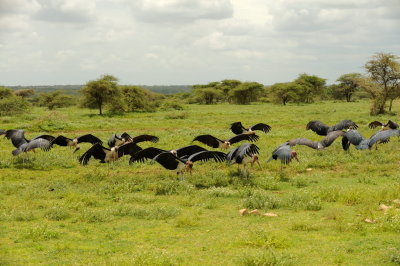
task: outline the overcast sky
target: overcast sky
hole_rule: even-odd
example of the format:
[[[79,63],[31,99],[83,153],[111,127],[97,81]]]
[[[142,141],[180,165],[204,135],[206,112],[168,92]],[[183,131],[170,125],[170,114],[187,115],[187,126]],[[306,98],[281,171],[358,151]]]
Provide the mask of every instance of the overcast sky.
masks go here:
[[[265,84],[291,81],[301,73],[320,76],[332,83],[342,74],[354,72],[364,73],[363,65],[376,51],[400,55],[400,0],[201,0],[0,0],[0,85],[38,85],[83,84],[104,74],[111,74],[118,78],[120,84],[153,85],[199,84],[226,79],[237,79],[243,81],[255,81]]]

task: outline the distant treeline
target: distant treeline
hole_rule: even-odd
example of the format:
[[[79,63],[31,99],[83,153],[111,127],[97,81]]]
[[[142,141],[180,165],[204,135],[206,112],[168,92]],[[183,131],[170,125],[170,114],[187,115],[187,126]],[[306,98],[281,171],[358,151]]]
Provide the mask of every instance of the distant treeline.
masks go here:
[[[6,86],[14,90],[34,89],[38,93],[45,93],[54,91],[58,91],[62,90],[65,93],[71,95],[78,95],[80,89],[85,85],[38,85],[34,86]],[[138,85],[141,87],[149,90],[153,92],[164,94],[172,94],[184,92],[189,92],[193,89],[191,85],[154,85],[150,86],[146,85]]]

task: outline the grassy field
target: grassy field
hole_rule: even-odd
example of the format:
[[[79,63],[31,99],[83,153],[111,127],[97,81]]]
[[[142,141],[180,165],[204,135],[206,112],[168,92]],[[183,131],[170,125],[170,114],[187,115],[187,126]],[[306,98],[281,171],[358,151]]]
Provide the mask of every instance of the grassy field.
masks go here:
[[[304,146],[295,147],[301,163],[294,162],[280,173],[280,162],[266,163],[273,149],[286,140],[303,136],[317,141],[322,138],[304,128],[308,121],[318,119],[331,125],[343,119],[351,119],[357,123],[361,133],[368,138],[374,131],[366,126],[373,119],[400,121],[397,116],[369,117],[369,102],[360,101],[353,103],[324,102],[311,105],[290,105],[285,107],[271,104],[198,106],[188,104],[183,111],[169,110],[153,113],[137,113],[124,116],[97,116],[96,111],[76,108],[61,109],[51,112],[38,108],[21,117],[0,117],[0,129],[20,128],[26,130],[26,137],[30,138],[45,132],[73,137],[85,133],[92,133],[106,141],[112,133],[152,134],[161,138],[158,144],[143,143],[142,147],[154,146],[169,149],[185,146],[198,134],[211,134],[221,138],[230,137],[229,124],[238,120],[249,126],[260,121],[272,125],[272,131],[267,134],[260,133],[259,145],[262,168],[254,167],[248,175],[237,172],[237,167],[211,162],[195,164],[193,175],[180,182],[176,174],[150,162],[128,166],[128,158],[123,158],[112,165],[101,164],[92,159],[86,167],[78,165],[77,157],[91,146],[85,143],[77,156],[68,148],[56,147],[49,152],[30,153],[27,162],[11,156],[12,147],[9,140],[0,139],[0,264],[101,264],[124,265],[394,265],[400,265],[400,208],[392,208],[386,212],[378,210],[380,204],[394,206],[393,200],[400,199],[399,142],[397,138],[376,150],[356,151],[353,146],[349,154],[343,151],[339,140],[326,150],[316,151]],[[258,209],[262,212],[275,212],[279,217],[239,216],[241,208]],[[400,103],[396,102],[393,109],[398,111]],[[369,218],[373,223],[364,222]]]

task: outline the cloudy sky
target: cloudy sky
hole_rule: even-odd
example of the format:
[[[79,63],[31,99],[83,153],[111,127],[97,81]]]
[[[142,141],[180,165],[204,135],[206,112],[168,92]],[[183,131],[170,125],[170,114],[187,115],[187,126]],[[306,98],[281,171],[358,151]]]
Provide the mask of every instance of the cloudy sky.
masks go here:
[[[330,84],[343,74],[353,72],[364,72],[363,65],[376,51],[400,55],[400,0],[158,0],[0,0],[0,85],[34,85],[83,84],[106,73],[118,77],[121,84],[162,85],[199,84],[226,79],[238,79],[242,81],[256,81],[264,84],[291,81],[301,73],[316,75],[327,79]]]

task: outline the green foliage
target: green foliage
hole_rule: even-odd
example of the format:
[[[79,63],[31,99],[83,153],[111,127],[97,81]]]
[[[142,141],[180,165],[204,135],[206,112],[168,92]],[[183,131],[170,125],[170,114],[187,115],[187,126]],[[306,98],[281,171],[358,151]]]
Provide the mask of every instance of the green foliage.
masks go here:
[[[303,73],[304,74],[300,74],[298,78],[294,80],[294,83],[299,84],[301,89],[296,90],[298,91],[298,101],[305,103],[310,103],[314,101],[315,97],[320,96],[318,97],[323,97],[325,93],[326,86],[326,79],[324,79],[314,75],[310,75]]]
[[[6,87],[0,86],[0,100],[14,96],[13,95],[13,93],[11,89]]]
[[[64,92],[59,91],[55,91],[53,92],[45,93],[41,93],[39,97],[39,106],[43,106],[48,108],[48,110],[53,110],[57,108],[67,107],[70,106],[74,105],[76,101],[76,97],[71,96],[63,93]]]
[[[301,86],[293,82],[288,82],[290,83],[277,83],[269,87],[268,90],[271,95],[272,98],[275,103],[281,103],[284,105],[289,102],[295,102],[299,101],[300,96],[299,95],[302,88]]]
[[[230,90],[229,91],[229,95],[234,103],[239,104],[248,104],[252,102],[257,100],[259,96],[263,89],[263,85],[259,83],[255,82],[246,82],[240,84],[234,88]]]
[[[341,76],[336,80],[340,83],[339,84],[335,84],[331,86],[332,93],[334,98],[337,99],[344,99],[348,102],[350,102],[352,97],[357,91],[361,89],[357,81],[357,80],[361,78],[361,74],[357,73],[348,73],[350,74],[345,74]]]
[[[123,96],[117,86],[117,78],[110,75],[104,75],[98,79],[87,82],[85,86],[80,90],[84,97],[82,102],[83,106],[91,108],[96,108],[99,110],[99,114],[102,115],[102,111],[104,104],[108,103],[114,106],[114,110],[123,110],[124,106],[120,106],[124,102],[115,100]]]
[[[0,101],[0,116],[5,116],[18,115],[22,114],[26,112],[30,109],[31,105],[24,99],[22,97],[14,96],[11,93],[11,96],[7,96],[6,98],[1,98]]]
[[[358,80],[359,84],[364,87],[367,92],[371,95],[373,101],[373,105],[371,109],[371,115],[382,114],[386,112],[385,106],[388,100],[390,101],[389,108],[391,112],[393,101],[400,96],[400,68],[399,57],[395,55],[387,53],[377,53],[364,66],[367,72],[367,78],[361,79]]]
[[[211,87],[207,87],[203,88],[194,88],[194,101],[198,103],[205,104],[214,104],[221,100],[223,95],[222,94],[220,91],[215,88]]]
[[[142,111],[148,112],[153,111],[158,107],[160,99],[163,97],[140,87],[136,86],[120,86],[121,94],[122,93],[123,97],[122,97],[125,103],[125,111],[129,112]]]

